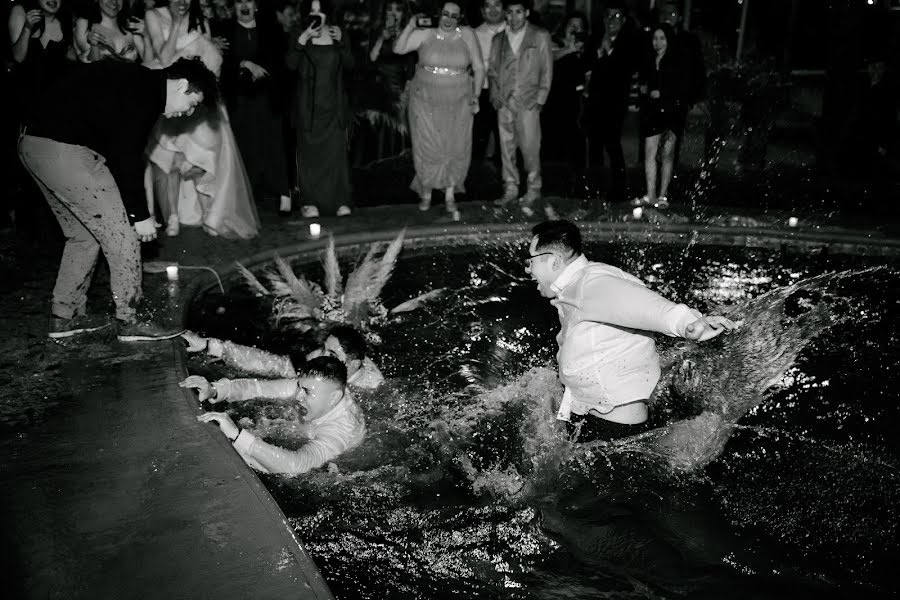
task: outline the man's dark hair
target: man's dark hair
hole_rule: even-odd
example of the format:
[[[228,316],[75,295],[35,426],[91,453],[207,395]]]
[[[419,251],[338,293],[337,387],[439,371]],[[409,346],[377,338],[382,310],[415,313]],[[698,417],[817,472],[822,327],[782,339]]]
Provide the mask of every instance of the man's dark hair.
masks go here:
[[[582,239],[578,227],[572,222],[565,220],[550,220],[535,225],[532,229],[533,236],[537,236],[536,250],[545,250],[549,249],[563,251],[571,255],[580,255],[582,251]]]
[[[321,356],[312,359],[304,363],[297,371],[297,378],[308,377],[318,378],[334,382],[341,387],[345,387],[347,382],[347,371],[344,363],[335,357],[331,356]]]
[[[352,360],[363,360],[367,351],[367,345],[365,340],[361,333],[353,327],[348,325],[336,325],[328,330],[328,335],[333,336],[337,339],[348,358]]]
[[[508,9],[511,6],[517,5],[521,5],[525,10],[530,11],[533,9],[533,4],[532,0],[502,0],[502,5],[504,10]]]
[[[199,57],[188,58],[182,57],[163,70],[167,79],[185,79],[188,83],[188,92],[199,92],[203,94],[202,104],[209,108],[216,107],[219,95],[217,80],[215,74],[206,67]]]

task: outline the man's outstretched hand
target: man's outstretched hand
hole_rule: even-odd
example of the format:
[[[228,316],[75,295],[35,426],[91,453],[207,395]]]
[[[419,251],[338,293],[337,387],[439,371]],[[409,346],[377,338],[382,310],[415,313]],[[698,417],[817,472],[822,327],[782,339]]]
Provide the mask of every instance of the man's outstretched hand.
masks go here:
[[[204,377],[195,375],[187,377],[186,379],[179,383],[179,387],[193,389],[198,392],[198,397],[201,402],[208,401],[211,403],[216,403],[222,401],[217,395],[214,387]]]
[[[220,412],[208,412],[197,416],[198,421],[206,423],[212,422],[216,422],[219,426],[222,432],[232,441],[236,439],[240,433],[240,430],[228,414]]]
[[[208,339],[200,336],[192,331],[186,330],[180,336],[186,341],[187,345],[186,350],[190,353],[200,352],[207,349],[208,345]]]
[[[740,328],[743,323],[742,321],[733,321],[721,316],[706,316],[698,319],[687,326],[685,330],[685,338],[693,341],[702,342],[713,338],[724,332],[728,332]]]

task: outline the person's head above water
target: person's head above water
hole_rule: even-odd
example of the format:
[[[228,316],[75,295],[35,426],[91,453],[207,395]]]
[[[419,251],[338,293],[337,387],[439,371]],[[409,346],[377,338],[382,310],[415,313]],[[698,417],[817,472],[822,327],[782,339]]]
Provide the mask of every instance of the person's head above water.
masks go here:
[[[580,231],[574,223],[564,220],[554,220],[540,223],[532,228],[533,235],[528,251],[528,255],[525,259],[525,270],[538,283],[538,290],[541,295],[548,298],[553,298],[556,294],[551,290],[551,285],[565,268],[570,263],[582,254],[582,241]]]
[[[320,356],[307,361],[297,371],[297,398],[306,412],[305,419],[310,420],[318,419],[326,414],[341,401],[344,396],[347,379],[347,370],[343,362],[332,356]]]
[[[349,325],[336,325],[328,329],[326,340],[324,340],[323,347],[309,354],[306,358],[310,359],[320,356],[332,356],[342,361],[346,366],[348,375],[351,376],[360,369],[367,353],[367,345],[363,336],[358,330]]]

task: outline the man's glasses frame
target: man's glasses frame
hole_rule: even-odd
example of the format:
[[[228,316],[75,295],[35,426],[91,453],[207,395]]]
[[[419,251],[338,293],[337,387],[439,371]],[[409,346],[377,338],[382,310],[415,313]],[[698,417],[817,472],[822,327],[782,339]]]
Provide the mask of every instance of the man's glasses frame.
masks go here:
[[[547,251],[549,252],[542,252],[537,254],[531,255],[523,259],[526,266],[531,267],[531,261],[536,258],[545,255],[552,255],[555,253]]]

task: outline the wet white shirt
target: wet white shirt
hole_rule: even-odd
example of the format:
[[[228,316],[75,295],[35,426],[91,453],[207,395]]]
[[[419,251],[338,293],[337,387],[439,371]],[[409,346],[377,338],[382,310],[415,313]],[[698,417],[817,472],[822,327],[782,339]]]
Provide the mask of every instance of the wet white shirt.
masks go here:
[[[568,421],[570,413],[585,414],[593,409],[605,414],[622,405],[649,398],[660,378],[660,366],[652,331],[675,337],[684,337],[686,327],[702,315],[684,304],[676,304],[647,289],[639,279],[613,266],[589,261],[582,255],[566,267],[550,287],[558,295],[550,301],[558,310],[561,328],[557,336],[559,377],[566,390],[557,417]]]
[[[301,474],[320,467],[361,443],[365,437],[366,429],[363,415],[349,391],[345,391],[344,398],[325,415],[317,419],[301,422],[301,433],[309,440],[297,450],[288,450],[265,442],[246,430],[242,430],[233,445],[248,465],[257,470],[266,473],[291,474]]]

